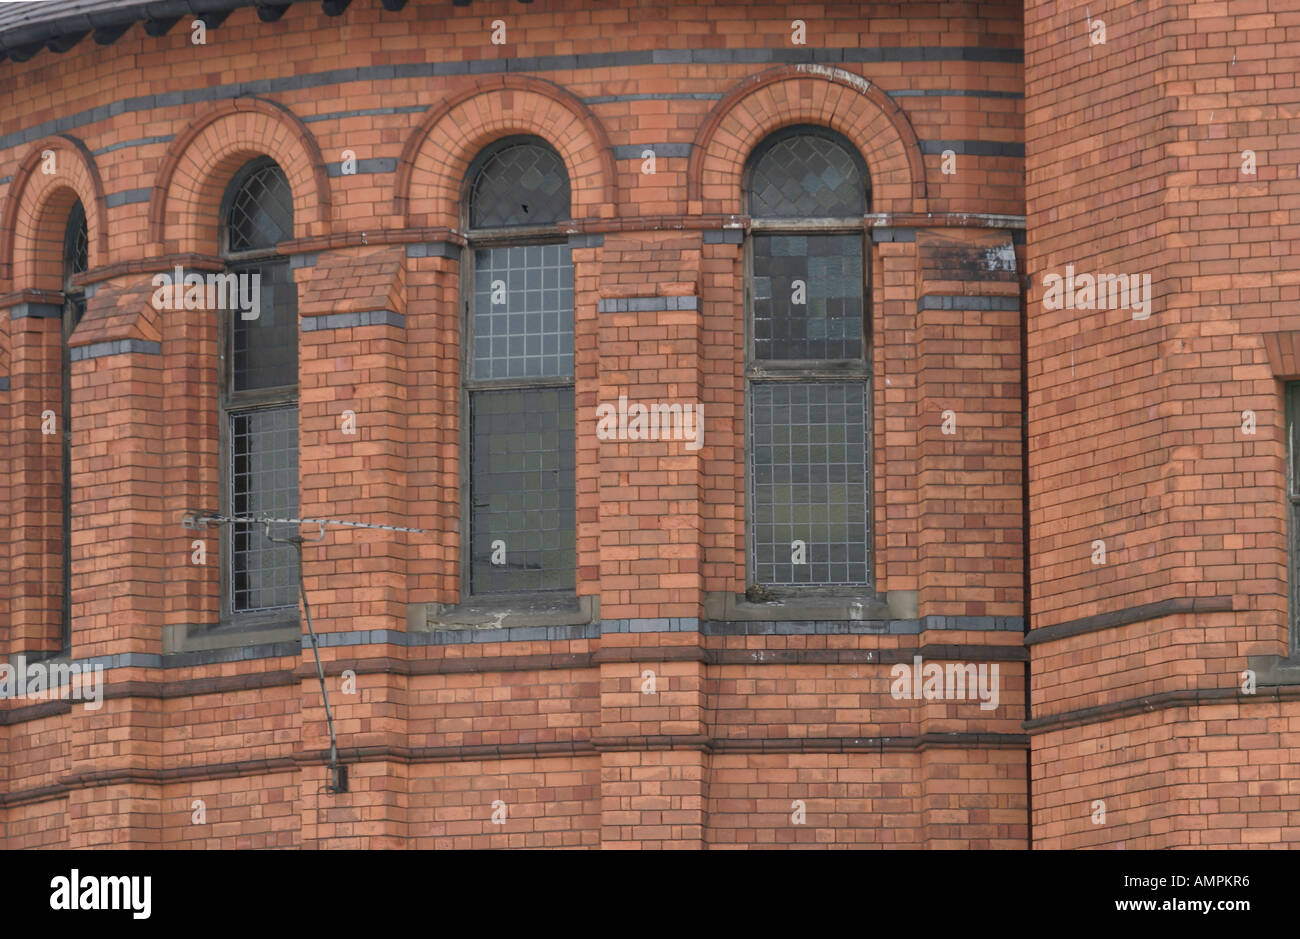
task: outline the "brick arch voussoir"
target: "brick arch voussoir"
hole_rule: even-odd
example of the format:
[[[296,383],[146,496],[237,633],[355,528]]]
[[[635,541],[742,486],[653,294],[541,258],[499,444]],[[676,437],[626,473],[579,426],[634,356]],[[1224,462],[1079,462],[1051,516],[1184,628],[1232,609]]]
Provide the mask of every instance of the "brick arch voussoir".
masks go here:
[[[740,214],[744,163],[761,139],[785,126],[803,123],[817,124],[836,130],[857,146],[871,173],[872,212],[923,212],[927,210],[926,179],[920,144],[904,112],[881,88],[860,76],[835,67],[806,65],[774,68],[742,81],[719,101],[697,132],[688,168],[688,199],[707,213]]]
[[[551,82],[527,76],[506,75],[466,88],[430,110],[408,139],[400,158],[395,180],[394,213],[408,226],[418,221],[429,227],[460,227],[460,204],[465,172],[478,152],[493,140],[516,133],[533,134],[551,143],[564,161],[569,172],[574,218],[611,217],[616,213],[617,193],[613,152],[602,123],[576,96]]]
[[[38,287],[34,256],[37,252],[33,239],[60,237],[57,251],[62,252],[61,230],[55,232],[53,219],[47,218],[49,205],[61,189],[71,190],[81,202],[86,214],[89,240],[88,266],[92,268],[107,263],[108,251],[106,198],[101,177],[92,154],[81,140],[71,135],[61,134],[38,140],[25,155],[15,170],[0,218],[0,294]],[[39,171],[46,150],[55,152],[55,172],[47,174]],[[71,158],[61,161],[60,152]]]
[[[258,155],[270,156],[284,169],[294,197],[294,239],[329,235],[332,227],[332,197],[327,168],[318,143],[302,121],[290,109],[264,98],[236,98],[211,108],[193,120],[174,141],[157,175],[149,209],[149,239],[157,253],[184,251],[215,252],[214,236],[221,197],[231,175],[245,159]]]

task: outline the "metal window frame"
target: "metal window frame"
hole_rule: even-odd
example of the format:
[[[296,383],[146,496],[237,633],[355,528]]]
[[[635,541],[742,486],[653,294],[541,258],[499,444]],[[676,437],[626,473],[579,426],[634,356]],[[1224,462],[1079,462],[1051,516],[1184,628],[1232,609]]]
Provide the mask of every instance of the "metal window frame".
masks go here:
[[[761,586],[773,598],[829,596],[877,597],[876,556],[874,541],[875,500],[873,342],[872,273],[875,257],[865,217],[861,218],[752,218],[742,251],[743,283],[743,371],[745,390],[743,405],[744,438],[745,584]],[[861,381],[864,386],[865,408],[866,514],[867,546],[866,582],[861,584],[766,585],[756,579],[757,565],[754,488],[753,385],[778,382],[820,383]],[[753,252],[755,236],[784,234],[854,234],[862,238],[863,277],[862,358],[853,360],[757,360],[754,355]],[[741,184],[746,212],[749,208],[751,172],[759,159],[777,142],[791,136],[810,132],[839,141],[858,160],[867,189],[864,208],[870,211],[870,178],[857,148],[832,129],[798,123],[776,131],[758,145],[747,160]]]
[[[470,202],[477,173],[498,150],[523,142],[537,143],[554,151],[568,171],[561,155],[544,139],[531,135],[513,135],[498,139],[484,147],[470,164],[461,188],[460,212],[467,245],[461,250],[459,267],[460,313],[459,400],[460,414],[458,439],[460,492],[460,552],[459,565],[461,602],[577,594],[577,564],[576,497],[574,519],[575,531],[574,583],[572,587],[506,592],[473,593],[472,577],[473,500],[472,485],[473,471],[471,397],[477,392],[573,387],[576,410],[576,270],[575,275],[575,308],[572,312],[575,337],[574,374],[568,377],[544,378],[474,379],[472,370],[474,349],[475,254],[478,249],[506,247],[526,247],[568,243],[568,237],[562,230],[567,219],[553,225],[479,229],[470,228],[471,207]],[[576,496],[577,418],[575,413],[574,451]],[[570,175],[570,215],[572,207],[572,179]]]
[[[297,424],[301,436],[301,411],[299,405],[299,382],[273,388],[239,391],[234,389],[234,328],[237,310],[223,309],[218,311],[218,437],[219,501],[221,514],[230,515],[233,509],[234,457],[231,435],[232,415],[249,411],[293,407],[298,411]],[[220,525],[219,530],[220,572],[219,626],[253,631],[300,621],[298,602],[281,607],[256,611],[235,611],[233,603],[233,531],[230,525]],[[225,272],[238,273],[272,264],[290,265],[289,258],[278,253],[277,246],[245,252],[229,252],[229,211],[236,193],[250,175],[275,161],[264,155],[248,161],[234,174],[223,195],[219,218],[219,247],[226,264]],[[298,289],[290,266],[289,282]],[[301,499],[301,466],[299,472],[299,495]],[[295,330],[295,342],[300,338],[300,328]]]

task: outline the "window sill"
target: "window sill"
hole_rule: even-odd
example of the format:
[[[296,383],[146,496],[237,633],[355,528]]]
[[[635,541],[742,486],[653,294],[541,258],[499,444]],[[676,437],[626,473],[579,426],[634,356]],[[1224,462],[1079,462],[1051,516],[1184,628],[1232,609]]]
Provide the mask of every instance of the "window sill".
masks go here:
[[[244,623],[226,621],[216,625],[203,625],[185,624],[163,627],[163,655],[169,654],[217,650],[297,641],[301,639],[303,628],[298,616],[271,622]]]
[[[807,592],[786,588],[779,592],[772,590],[767,601],[747,600],[746,595],[727,592],[708,593],[705,598],[705,615],[707,619],[729,621],[775,621],[892,620],[917,618],[917,593],[913,591],[892,591],[882,595],[865,588],[860,593],[827,591]]]
[[[599,598],[595,596],[577,596],[565,593],[539,592],[470,598],[459,604],[411,604],[408,615],[408,630],[505,629],[520,627],[571,626],[599,624]]]
[[[1286,657],[1271,655],[1247,656],[1247,667],[1254,672],[1257,686],[1300,685],[1300,650]]]

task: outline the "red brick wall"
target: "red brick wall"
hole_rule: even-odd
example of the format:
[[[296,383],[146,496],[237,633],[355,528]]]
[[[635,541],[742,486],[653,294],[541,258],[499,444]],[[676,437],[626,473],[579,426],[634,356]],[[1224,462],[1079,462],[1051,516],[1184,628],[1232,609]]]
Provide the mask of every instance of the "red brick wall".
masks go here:
[[[242,8],[192,48],[186,21],[157,39],[134,27],[116,43],[0,64],[0,219],[0,355],[12,387],[0,393],[1,513],[9,522],[0,639],[6,656],[57,646],[59,523],[49,510],[61,467],[38,435],[38,414],[57,393],[57,322],[10,315],[58,284],[59,237],[74,192],[89,215],[91,301],[73,347],[133,340],[132,351],[87,357],[73,366],[73,657],[114,656],[103,709],[3,702],[0,821],[6,846],[347,847],[747,846],[1022,847],[1028,842],[1022,572],[1019,285],[1005,265],[1023,211],[1021,9],[1017,3],[829,4],[806,16],[807,46],[792,45],[788,9],[735,3],[571,4],[495,2],[463,8],[413,2],[398,14],[355,3],[338,19],[298,3],[271,25]],[[744,265],[740,187],[745,158],[768,133],[797,122],[831,126],[859,148],[871,174],[874,239],[870,240],[875,582],[896,609],[887,621],[771,621],[724,628],[710,603],[745,592]],[[540,638],[428,634],[420,606],[460,601],[460,265],[454,256],[422,256],[407,244],[458,244],[464,172],[484,145],[513,132],[542,135],[563,157],[571,178],[574,245],[578,596],[599,601],[600,628]],[[310,648],[173,654],[162,636],[218,620],[217,534],[180,527],[186,508],[215,506],[219,482],[217,325],[208,311],[153,311],[146,298],[154,270],[215,268],[220,196],[239,165],[260,154],[278,161],[294,189],[295,239],[281,251],[315,258],[295,271],[302,320],[385,308],[405,323],[302,331],[300,346],[300,511],[431,530],[430,536],[340,529],[306,549],[305,573],[350,791],[324,793],[328,733]],[[60,138],[25,139],[29,127],[129,99],[346,69],[652,51],[663,64],[580,61],[516,73],[364,78],[143,106],[79,123]],[[597,440],[593,409],[625,392],[632,399],[703,402],[706,445]],[[1000,666],[1000,706],[891,697],[891,667],[924,659]],[[695,309],[600,314],[601,299],[695,297]],[[737,54],[772,49],[813,61],[817,49],[873,53],[831,68]],[[330,176],[345,149],[385,170]],[[982,143],[945,174],[939,152],[949,141]],[[50,146],[60,154],[55,175],[40,175],[36,160]],[[653,176],[641,172],[642,148],[660,147]],[[206,541],[209,564],[190,564],[193,539]],[[506,20],[507,45],[490,43],[491,21]],[[342,411],[356,412],[358,434],[340,433]],[[957,433],[940,430],[946,410],[956,412]]]
[[[1031,632],[1034,840],[1045,847],[1287,846],[1300,836],[1300,781],[1289,731],[1298,715],[1293,684],[1243,689],[1247,668],[1287,652],[1287,606],[1283,382],[1300,376],[1295,363],[1267,350],[1288,347],[1297,323],[1290,259],[1296,254],[1296,90],[1293,71],[1300,17],[1291,4],[1254,0],[1228,4],[1149,0],[1106,12],[1082,2],[1026,4],[1027,148],[1029,435],[1033,618]],[[1046,309],[1042,278],[1071,264],[1079,271],[1150,274],[1154,296],[1149,319],[1135,319],[1129,310]],[[1090,40],[1088,10],[1105,22],[1105,43]],[[1243,411],[1257,414],[1257,433],[1243,433]],[[1243,173],[1243,150],[1256,154],[1257,173]],[[1105,541],[1106,563],[1093,563],[1094,541]],[[1105,822],[1093,818],[1095,803],[1106,803]]]

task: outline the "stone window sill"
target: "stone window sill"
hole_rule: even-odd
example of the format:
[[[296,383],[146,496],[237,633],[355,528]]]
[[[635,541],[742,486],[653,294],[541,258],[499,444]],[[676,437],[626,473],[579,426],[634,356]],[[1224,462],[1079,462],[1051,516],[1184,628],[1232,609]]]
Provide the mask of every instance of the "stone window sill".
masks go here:
[[[1255,673],[1257,686],[1300,685],[1300,652],[1292,652],[1289,657],[1273,656],[1247,656],[1248,667]]]
[[[578,596],[561,592],[537,592],[469,598],[458,604],[413,604],[410,609],[408,628],[412,630],[505,629],[520,627],[572,626],[599,623],[599,598],[595,596]]]
[[[250,622],[228,621],[215,625],[202,625],[184,624],[166,627],[163,631],[163,655],[169,654],[217,650],[298,641],[302,638],[303,627],[299,618],[295,615],[290,618],[271,620],[262,619]]]
[[[866,589],[859,593],[818,590],[805,592],[787,589],[778,592],[769,588],[766,600],[747,599],[746,595],[727,592],[709,593],[705,599],[705,618],[712,620],[739,621],[834,621],[915,619],[917,615],[917,594],[913,591],[894,591],[881,595]]]

